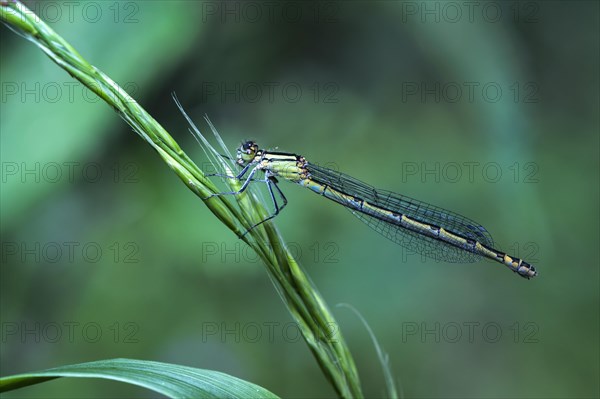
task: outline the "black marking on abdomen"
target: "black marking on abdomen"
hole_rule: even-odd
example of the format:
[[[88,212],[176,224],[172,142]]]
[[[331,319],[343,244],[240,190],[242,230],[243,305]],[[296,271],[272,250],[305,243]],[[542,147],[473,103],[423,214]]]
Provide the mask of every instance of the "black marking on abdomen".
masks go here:
[[[364,212],[363,209],[364,203],[366,202],[362,199],[358,198],[358,202],[360,205],[359,210]],[[354,196],[355,200],[357,200],[356,196],[355,198]]]
[[[469,238],[466,238],[468,249],[471,252],[475,253],[476,251],[476,249],[477,241]]]

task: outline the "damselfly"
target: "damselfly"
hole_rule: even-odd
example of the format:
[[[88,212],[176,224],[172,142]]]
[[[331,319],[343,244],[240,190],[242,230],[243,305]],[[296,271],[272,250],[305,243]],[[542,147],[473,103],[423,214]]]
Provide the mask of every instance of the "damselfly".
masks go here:
[[[437,260],[452,262],[473,262],[483,257],[502,263],[513,271],[528,279],[537,275],[535,267],[523,260],[494,249],[493,239],[486,229],[477,223],[463,216],[409,197],[384,190],[380,190],[349,176],[327,168],[310,163],[302,156],[289,153],[267,151],[259,148],[255,142],[247,141],[240,146],[237,151],[236,163],[243,168],[235,178],[243,182],[239,191],[219,193],[214,195],[241,194],[252,181],[262,181],[266,184],[275,209],[273,214],[253,227],[273,218],[284,208],[288,201],[278,185],[277,177],[282,178],[308,188],[314,192],[350,209],[354,215],[383,236],[415,252]],[[274,193],[274,187],[284,203],[280,206]],[[255,179],[256,172],[264,172],[264,179]]]

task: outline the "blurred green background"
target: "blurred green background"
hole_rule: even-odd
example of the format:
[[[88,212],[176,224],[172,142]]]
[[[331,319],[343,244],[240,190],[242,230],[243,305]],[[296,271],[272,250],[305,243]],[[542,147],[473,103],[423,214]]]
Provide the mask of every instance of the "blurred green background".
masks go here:
[[[449,398],[599,397],[599,39],[598,2],[339,2],[147,2],[27,2],[88,60],[128,90],[167,129],[202,168],[211,169],[170,96],[174,91],[203,133],[210,133],[202,117],[207,114],[232,150],[244,139],[256,139],[262,146],[302,154],[314,162],[330,165],[369,183],[459,212],[486,226],[501,249],[537,264],[541,277],[527,282],[495,263],[449,264],[419,259],[371,230],[340,207],[288,182],[280,184],[291,202],[275,222],[331,307],[346,302],[362,313],[386,351],[404,397]],[[284,397],[328,397],[335,396],[298,333],[259,261],[202,204],[116,114],[29,43],[2,26],[1,35],[1,159],[2,163],[1,374],[6,375],[74,363],[119,357],[156,360],[222,371],[263,386]],[[357,362],[366,396],[384,395],[382,372],[366,329],[348,309],[332,308]],[[11,392],[4,397],[148,397],[150,392],[118,383],[63,380]]]

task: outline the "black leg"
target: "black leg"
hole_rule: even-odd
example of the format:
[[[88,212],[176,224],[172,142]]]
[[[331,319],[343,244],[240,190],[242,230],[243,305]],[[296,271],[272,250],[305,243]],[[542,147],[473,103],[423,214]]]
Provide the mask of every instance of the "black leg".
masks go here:
[[[239,180],[243,179],[242,178],[246,173],[249,168],[249,167],[253,165],[252,163],[245,165],[238,175],[236,176],[232,176],[224,174],[217,174],[219,173],[212,174],[207,174],[204,176],[218,176],[222,177],[235,178]]]
[[[250,163],[244,166],[244,167],[236,177],[239,180],[243,179],[242,178],[246,173],[252,164],[253,163]],[[254,173],[254,170],[253,171]]]
[[[281,211],[288,203],[288,201],[287,199],[279,187],[276,181],[272,183],[276,189],[281,197],[283,201],[283,204],[279,210]]]
[[[224,177],[232,179],[234,179],[237,177],[235,176],[224,174],[215,173],[213,174],[206,174],[203,176],[209,177],[213,177],[215,176],[220,177]]]
[[[216,193],[204,198],[202,198],[202,200],[206,200],[215,196],[226,195],[236,195],[242,193],[248,186],[251,181],[254,181],[253,177],[257,170],[258,166],[257,164],[252,170],[247,178],[242,185],[242,187],[237,191],[228,192]],[[247,172],[248,168],[251,164],[245,166],[241,173],[235,178],[240,179]]]
[[[288,203],[287,199],[281,190],[278,186],[277,182],[273,177],[268,177],[264,180],[267,185],[269,192],[271,198],[275,208],[275,212],[268,217],[252,226],[252,227],[242,234],[242,237],[246,235],[250,231],[256,227],[277,216],[280,212]],[[274,186],[281,197],[283,201],[283,205],[279,206],[277,202],[272,188]]]

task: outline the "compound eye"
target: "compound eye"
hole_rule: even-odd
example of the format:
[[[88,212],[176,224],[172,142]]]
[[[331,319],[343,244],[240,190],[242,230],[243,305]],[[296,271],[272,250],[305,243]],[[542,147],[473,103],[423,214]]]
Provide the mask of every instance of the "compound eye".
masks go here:
[[[253,141],[248,141],[244,143],[243,144],[242,148],[246,151],[248,152],[252,150],[252,149],[255,144]]]

